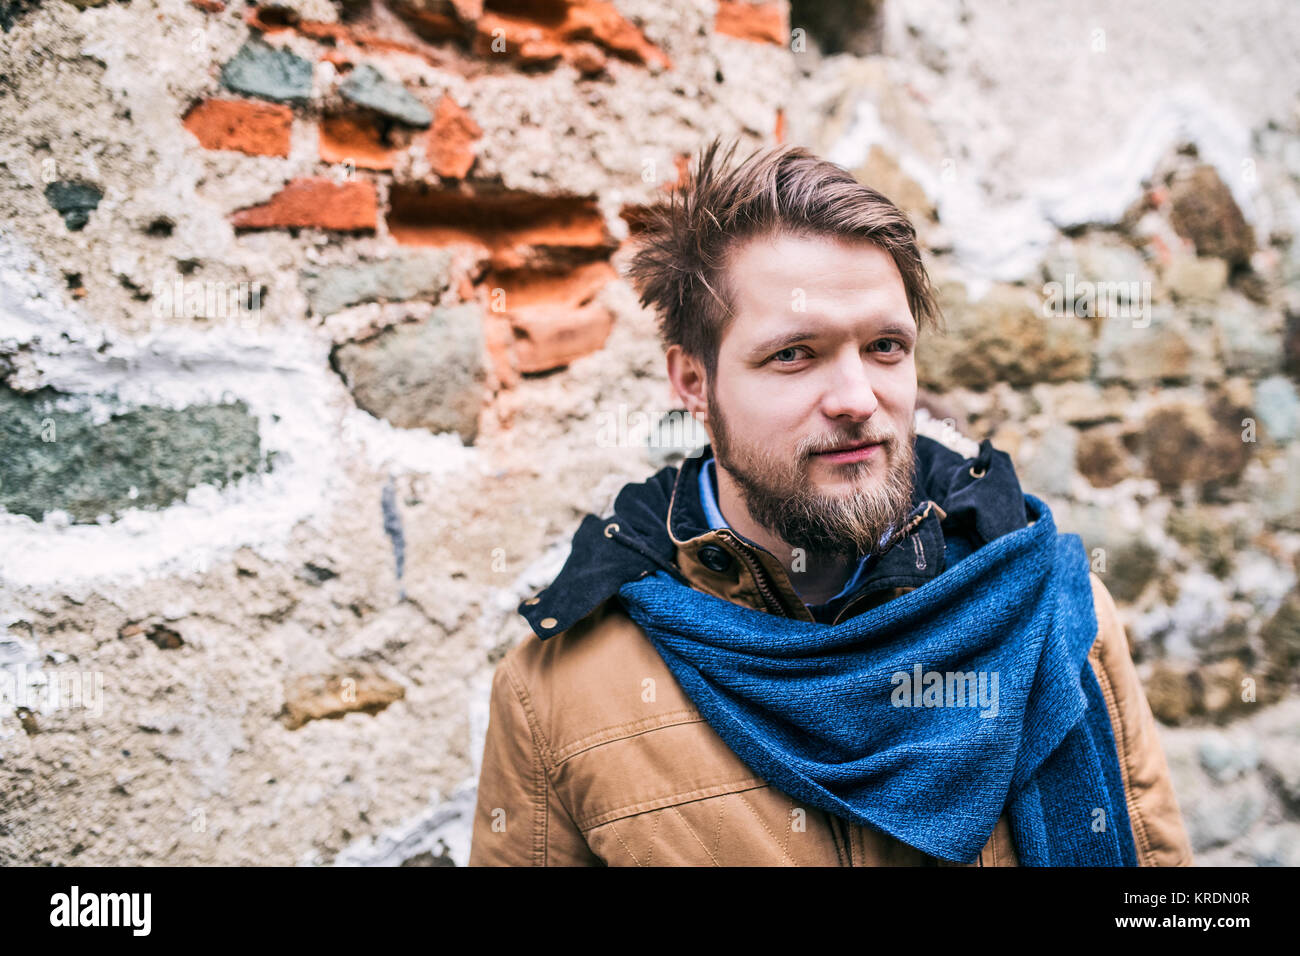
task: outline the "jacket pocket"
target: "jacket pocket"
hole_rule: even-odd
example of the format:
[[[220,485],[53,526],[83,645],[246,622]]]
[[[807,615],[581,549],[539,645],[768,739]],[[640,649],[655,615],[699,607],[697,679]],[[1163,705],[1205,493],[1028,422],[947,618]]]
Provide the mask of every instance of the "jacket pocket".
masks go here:
[[[555,751],[552,772],[556,787],[572,810],[575,824],[583,831],[623,818],[671,806],[767,785],[729,749],[697,712],[658,716],[649,725],[629,724],[614,732],[606,731]]]
[[[757,786],[736,787],[714,795],[673,802],[668,805],[609,820],[586,832],[586,841],[593,851],[610,866],[787,866],[836,865],[837,854],[832,836],[820,812],[803,807],[784,793],[764,784]]]

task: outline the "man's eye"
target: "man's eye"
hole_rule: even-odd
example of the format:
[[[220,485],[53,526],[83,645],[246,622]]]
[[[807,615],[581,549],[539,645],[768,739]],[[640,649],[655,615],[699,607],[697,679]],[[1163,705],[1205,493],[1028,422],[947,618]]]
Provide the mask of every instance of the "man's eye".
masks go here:
[[[898,347],[887,351],[886,354],[893,353],[903,350],[904,346],[903,343],[898,340],[887,339],[885,340],[880,340],[874,344],[878,346],[882,344],[891,344]]]
[[[771,358],[778,362],[782,362],[786,363],[796,361],[801,357],[800,348],[796,347],[787,347],[774,354]]]

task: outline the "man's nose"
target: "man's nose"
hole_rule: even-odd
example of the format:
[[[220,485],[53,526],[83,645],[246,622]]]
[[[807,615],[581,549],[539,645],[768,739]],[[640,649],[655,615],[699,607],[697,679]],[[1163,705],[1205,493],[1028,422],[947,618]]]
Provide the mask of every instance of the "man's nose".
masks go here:
[[[838,361],[831,370],[832,378],[828,385],[822,404],[823,413],[831,418],[845,418],[857,421],[866,420],[874,413],[878,405],[866,363],[860,355],[850,354]]]

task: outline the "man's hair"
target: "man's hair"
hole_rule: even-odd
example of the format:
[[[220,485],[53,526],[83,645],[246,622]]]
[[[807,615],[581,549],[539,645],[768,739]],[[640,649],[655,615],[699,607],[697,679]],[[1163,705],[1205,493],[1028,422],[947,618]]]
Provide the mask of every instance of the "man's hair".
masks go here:
[[[734,141],[723,153],[717,137],[699,155],[694,173],[665,199],[637,212],[637,249],[630,262],[627,275],[641,295],[641,305],[655,308],[665,345],[677,344],[703,362],[711,378],[715,372],[718,348],[734,309],[725,270],[730,252],[746,240],[776,234],[804,236],[820,235],[871,242],[891,255],[901,275],[910,308],[919,330],[940,327],[941,315],[910,221],[886,196],[857,181],[849,171],[798,146],[782,146],[756,151],[735,168],[729,168],[738,143]]]

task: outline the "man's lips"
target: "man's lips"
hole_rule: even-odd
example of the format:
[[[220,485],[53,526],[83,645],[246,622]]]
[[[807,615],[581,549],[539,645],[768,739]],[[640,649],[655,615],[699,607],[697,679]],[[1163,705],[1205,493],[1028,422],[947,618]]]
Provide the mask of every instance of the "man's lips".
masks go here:
[[[850,463],[868,459],[882,448],[882,442],[861,442],[842,446],[825,451],[814,453],[814,457],[834,463]]]

